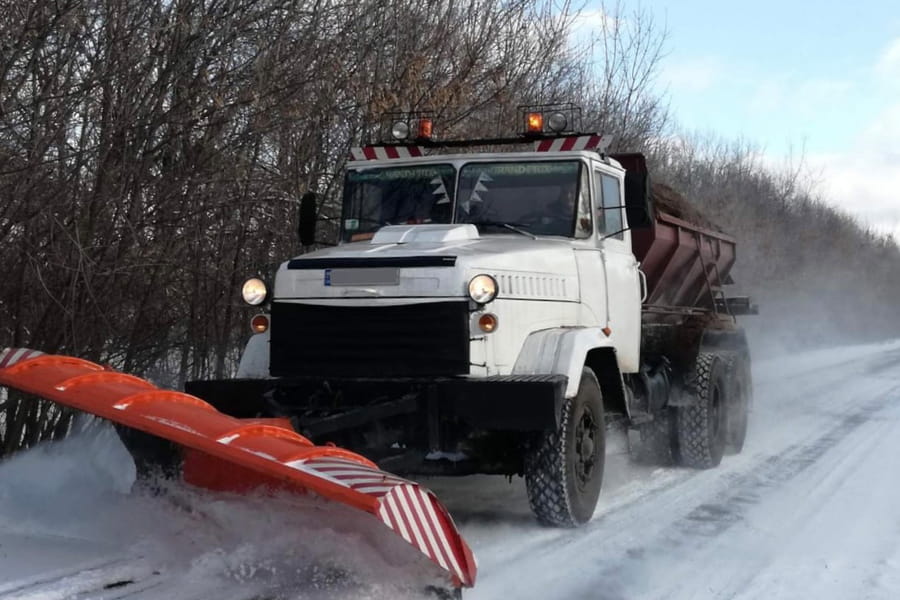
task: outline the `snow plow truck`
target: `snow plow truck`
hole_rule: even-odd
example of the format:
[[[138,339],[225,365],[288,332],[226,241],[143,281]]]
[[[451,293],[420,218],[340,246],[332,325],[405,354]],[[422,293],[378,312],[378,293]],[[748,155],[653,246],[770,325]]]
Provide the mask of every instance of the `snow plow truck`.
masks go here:
[[[140,471],[149,466],[173,467],[189,484],[217,491],[250,491],[262,487],[314,495],[369,515],[398,561],[418,561],[437,597],[457,597],[476,580],[477,562],[446,510],[430,491],[403,476],[493,474],[524,476],[529,503],[538,521],[549,526],[576,527],[592,518],[603,479],[607,431],[626,428],[637,457],[700,468],[717,467],[726,451],[740,452],[746,435],[752,388],[747,340],[735,317],[757,312],[749,298],[726,296],[736,244],[668,186],[652,184],[642,154],[608,154],[605,136],[579,132],[580,110],[569,104],[519,107],[520,132],[510,137],[468,140],[434,139],[432,114],[390,114],[378,143],[354,150],[345,170],[338,246],[306,252],[281,264],[272,282],[256,276],[243,284],[242,297],[258,311],[235,379],[188,382],[185,393],[158,389],[149,382],[84,360],[20,348],[0,348],[0,384],[115,422]],[[317,198],[310,192],[300,202],[300,242],[307,247],[315,242]]]
[[[434,140],[430,114],[397,114],[383,127],[386,141],[353,150],[346,167],[338,245],[304,253],[281,264],[271,282],[257,276],[243,284],[243,299],[258,310],[236,379],[189,382],[186,391],[231,416],[241,418],[282,417],[314,444],[334,443],[364,455],[385,471],[409,475],[466,475],[480,473],[524,476],[529,502],[539,523],[570,528],[587,522],[593,514],[603,479],[607,427],[625,426],[635,447],[701,470],[717,466],[726,451],[740,452],[746,436],[751,390],[749,349],[735,316],[755,312],[749,298],[725,296],[735,258],[735,240],[715,228],[669,188],[651,184],[642,154],[607,154],[603,135],[578,133],[579,110],[571,105],[519,107],[521,130],[511,137],[473,140]],[[301,200],[300,238],[305,246],[315,241],[317,198],[310,192]]]

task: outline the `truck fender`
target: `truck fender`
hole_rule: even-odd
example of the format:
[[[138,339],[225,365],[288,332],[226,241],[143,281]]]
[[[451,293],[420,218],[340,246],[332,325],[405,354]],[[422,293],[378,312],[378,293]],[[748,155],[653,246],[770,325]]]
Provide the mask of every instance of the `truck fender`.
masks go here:
[[[702,337],[700,344],[701,351],[711,351],[734,352],[744,355],[749,360],[750,352],[746,334],[742,328],[735,328],[737,329],[724,331],[708,330],[704,331]]]
[[[690,349],[691,362],[684,369],[685,373],[693,369],[693,365],[700,353],[715,353],[726,358],[730,354],[739,355],[749,362],[750,358],[749,346],[743,328],[725,330],[705,330],[696,339]],[[685,389],[684,384],[677,384],[670,395],[668,406],[679,407],[691,406],[697,403],[697,398],[693,389]]]
[[[248,341],[242,354],[239,364],[237,374],[237,378],[259,379],[269,378],[269,349],[270,333],[267,331],[263,333],[252,335]]]
[[[597,377],[604,395],[604,403],[608,405],[626,406],[623,380],[616,359],[615,348],[611,346],[608,338],[599,327],[583,327],[581,328],[554,328],[534,332],[528,336],[513,368],[512,374],[562,374],[567,376],[567,386],[565,392],[567,398],[574,397],[577,393],[583,367],[587,366],[593,369]]]

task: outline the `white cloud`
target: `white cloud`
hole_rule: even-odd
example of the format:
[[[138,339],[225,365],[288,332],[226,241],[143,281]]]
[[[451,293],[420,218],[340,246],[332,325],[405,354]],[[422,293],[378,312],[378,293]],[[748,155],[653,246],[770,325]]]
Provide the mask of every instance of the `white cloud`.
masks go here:
[[[751,111],[766,113],[776,110],[799,114],[810,114],[809,107],[821,108],[823,104],[836,107],[846,101],[853,89],[853,84],[850,80],[829,78],[798,79],[786,78],[764,80],[758,83],[748,100],[748,107]]]
[[[675,62],[667,61],[660,74],[660,81],[662,85],[674,90],[692,92],[704,92],[719,83],[724,73],[724,68],[720,61],[711,57],[701,57],[696,59],[682,60]]]
[[[896,38],[884,48],[875,65],[875,70],[876,74],[885,79],[894,82],[900,78],[900,38]]]
[[[863,222],[881,232],[893,234],[900,242],[900,104],[894,92],[900,82],[900,37],[886,45],[874,64],[874,76],[869,83],[867,92],[870,96],[889,99],[884,107],[872,115],[851,145],[843,152],[834,155],[813,157],[811,162],[822,170],[822,190],[829,201],[860,217]]]
[[[764,80],[758,84],[748,100],[748,108],[754,112],[768,112],[777,108],[783,107],[786,99],[786,86],[784,82],[780,80]]]
[[[877,149],[881,155],[892,155],[894,159],[900,161],[900,103],[890,106],[876,117],[862,133],[861,140],[869,147]]]
[[[594,31],[601,31],[605,29],[614,30],[619,25],[619,20],[605,11],[601,7],[593,9],[580,11],[575,17],[572,22],[572,33],[578,36],[590,37]]]
[[[616,27],[615,18],[608,14],[601,8],[587,10],[583,9],[574,14],[567,15],[569,22],[569,33],[567,43],[570,47],[581,51],[589,49],[592,55],[596,50],[593,44],[602,36],[604,27]]]
[[[606,35],[613,33],[624,23],[623,19],[604,11],[602,7],[591,9],[581,9],[571,20],[569,34],[569,44],[576,47],[591,48],[592,54],[599,52],[599,48],[595,47],[595,43]],[[592,56],[592,60],[596,60],[598,56]]]
[[[839,154],[811,156],[809,160],[811,167],[821,173],[821,189],[827,201],[859,217],[862,222],[883,233],[892,233],[900,241],[900,102],[878,114],[847,151]]]

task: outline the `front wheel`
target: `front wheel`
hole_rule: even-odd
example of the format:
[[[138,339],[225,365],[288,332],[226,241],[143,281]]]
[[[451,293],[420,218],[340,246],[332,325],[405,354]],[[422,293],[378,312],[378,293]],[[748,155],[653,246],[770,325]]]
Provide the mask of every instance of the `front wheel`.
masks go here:
[[[529,504],[538,521],[545,525],[561,527],[575,527],[588,521],[592,516],[599,496],[603,475],[605,455],[605,424],[601,390],[595,374],[586,366],[582,372],[577,396],[565,400],[558,427],[551,431],[543,432],[525,457],[525,477]]]

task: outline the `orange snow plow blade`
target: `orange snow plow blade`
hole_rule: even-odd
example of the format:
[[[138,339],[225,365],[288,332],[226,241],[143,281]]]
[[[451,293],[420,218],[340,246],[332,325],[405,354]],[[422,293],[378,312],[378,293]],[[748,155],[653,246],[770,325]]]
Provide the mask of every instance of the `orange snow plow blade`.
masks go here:
[[[261,483],[275,482],[287,488],[308,492],[371,514],[442,569],[454,587],[469,587],[474,584],[476,569],[474,557],[446,510],[431,492],[415,483],[382,471],[371,461],[355,453],[332,446],[317,446],[278,419],[242,420],[225,415],[201,399],[184,393],[159,389],[147,381],[77,358],[43,354],[33,350],[7,348],[0,351],[0,384],[53,401],[174,442],[185,448],[185,480],[192,484],[213,489],[234,489],[233,485],[209,474],[223,473],[222,465],[235,465],[234,473],[243,482]]]

